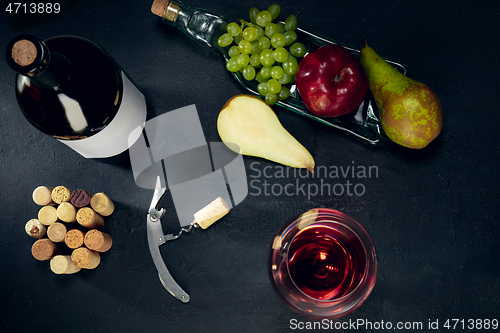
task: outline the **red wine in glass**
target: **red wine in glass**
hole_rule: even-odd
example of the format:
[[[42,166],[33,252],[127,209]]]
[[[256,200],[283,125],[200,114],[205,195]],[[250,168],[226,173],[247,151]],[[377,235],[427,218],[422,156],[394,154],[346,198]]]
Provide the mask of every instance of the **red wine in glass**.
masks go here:
[[[352,231],[348,231],[345,226],[335,223],[325,223],[301,230],[295,237],[290,246],[288,253],[288,265],[289,273],[297,288],[314,299],[325,300],[340,298],[350,293],[362,280],[365,269],[365,254],[360,239],[354,236]]]
[[[280,298],[294,311],[315,318],[337,318],[352,311],[362,304],[373,288],[376,280],[377,264],[375,249],[371,240],[362,226],[346,214],[335,210],[323,208],[316,208],[295,216],[280,227],[273,240],[268,257],[268,270],[272,285]]]

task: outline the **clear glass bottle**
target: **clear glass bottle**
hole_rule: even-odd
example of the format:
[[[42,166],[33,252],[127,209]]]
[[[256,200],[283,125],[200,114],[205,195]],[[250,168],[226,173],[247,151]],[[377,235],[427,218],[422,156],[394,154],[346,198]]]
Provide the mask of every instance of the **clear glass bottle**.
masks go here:
[[[219,51],[226,61],[230,59],[228,48],[220,47],[217,42],[220,36],[227,32],[228,21],[221,16],[199,8],[192,8],[179,1],[155,0],[152,7],[152,12],[161,17],[163,23],[176,27],[192,39],[205,44]],[[365,98],[356,111],[347,115],[335,118],[326,118],[313,115],[307,108],[301,98],[296,86],[292,84],[290,97],[285,100],[276,102],[276,104],[314,120],[343,131],[370,144],[378,144],[381,140],[381,126],[377,107],[370,92]],[[307,52],[311,52],[320,47],[327,44],[339,44],[351,51],[355,56],[359,57],[359,50],[325,37],[297,28],[297,40],[306,46]],[[252,94],[260,96],[257,89],[258,82],[254,80],[248,82],[239,71],[232,74],[242,87]],[[403,64],[389,60],[387,61],[404,74],[408,74],[408,70]]]
[[[20,35],[11,40],[6,51],[7,63],[17,72],[15,89],[18,103],[24,115],[31,124],[44,133],[56,138],[87,158],[104,158],[117,155],[127,150],[136,138],[129,137],[133,130],[144,124],[146,117],[146,105],[144,97],[130,81],[112,58],[102,47],[87,39],[76,36],[57,36],[42,41],[32,35]]]

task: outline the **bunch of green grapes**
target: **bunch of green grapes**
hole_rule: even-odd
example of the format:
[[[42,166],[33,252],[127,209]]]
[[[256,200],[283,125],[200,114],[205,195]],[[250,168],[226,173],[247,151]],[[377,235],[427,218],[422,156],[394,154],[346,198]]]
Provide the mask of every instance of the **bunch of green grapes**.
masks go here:
[[[230,57],[226,64],[226,68],[231,72],[240,72],[247,81],[258,80],[258,92],[265,97],[265,102],[269,105],[273,105],[279,100],[286,100],[290,95],[289,85],[293,83],[299,60],[306,54],[306,47],[301,43],[297,41],[297,17],[293,14],[288,16],[285,23],[273,23],[281,12],[280,5],[274,4],[261,12],[253,6],[249,11],[250,22],[240,20],[240,25],[234,22],[228,23],[227,30],[218,40],[218,46],[223,47],[229,47],[228,53]]]

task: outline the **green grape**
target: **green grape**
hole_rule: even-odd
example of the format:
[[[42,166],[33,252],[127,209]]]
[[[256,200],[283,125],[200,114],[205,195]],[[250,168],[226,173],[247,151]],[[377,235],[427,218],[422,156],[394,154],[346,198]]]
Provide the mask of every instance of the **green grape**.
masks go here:
[[[218,44],[220,47],[224,47],[229,46],[233,41],[233,37],[228,33],[226,33],[221,36],[220,36],[218,40]]]
[[[241,54],[237,57],[237,61],[238,63],[242,68],[248,65],[249,61],[249,55],[247,54]]]
[[[260,70],[256,75],[255,79],[259,82],[262,83],[266,83],[268,79],[263,78],[260,72]]]
[[[274,53],[272,50],[268,49],[264,49],[261,53],[260,57],[260,61],[263,66],[271,66],[273,65],[275,61],[274,57]]]
[[[249,11],[249,18],[251,22],[251,23],[256,24],[256,18],[259,12],[259,10],[255,7],[251,7]]]
[[[297,42],[290,46],[290,53],[295,57],[303,57],[307,51],[305,45],[301,43]]]
[[[231,57],[234,57],[240,55],[240,53],[239,49],[237,45],[234,45],[230,47],[228,51],[228,55]]]
[[[256,40],[258,40],[266,35],[265,34],[265,33],[263,28],[259,26],[255,25],[257,26],[254,26],[254,27],[257,31],[258,34]]]
[[[246,40],[250,41],[254,41],[257,37],[258,33],[256,28],[252,27],[248,27],[244,29],[243,34],[243,38]]]
[[[232,37],[236,37],[241,31],[241,30],[240,26],[236,23],[234,22],[230,22],[227,27],[227,31]]]
[[[290,89],[288,87],[284,86],[282,86],[280,91],[277,96],[278,98],[278,100],[283,100],[287,99],[290,95]]]
[[[284,34],[286,32],[285,25],[284,23],[280,22],[275,24],[278,26],[279,30],[280,33]]]
[[[286,73],[284,73],[281,79],[278,80],[282,85],[291,83],[294,76]]]
[[[250,57],[249,63],[254,67],[256,67],[260,65],[260,54],[252,54]]]
[[[252,45],[250,41],[246,40],[241,40],[239,43],[239,49],[241,53],[245,54],[249,54],[252,50]]]
[[[294,43],[297,39],[297,35],[295,31],[286,31],[284,34],[286,40],[285,45],[286,46],[288,46]]]
[[[268,7],[267,10],[271,15],[272,16],[272,20],[274,20],[279,16],[281,8],[280,7],[278,4],[273,4]]]
[[[251,42],[252,46],[252,52],[251,50],[250,54],[260,54],[261,50],[259,46],[258,41],[255,40]]]
[[[243,75],[246,80],[250,81],[254,79],[256,74],[254,66],[248,65],[243,68]]]
[[[265,34],[268,38],[272,38],[273,35],[279,32],[279,27],[274,23],[268,23],[265,27]]]
[[[285,29],[288,31],[294,31],[297,27],[297,19],[296,15],[292,14],[288,16],[285,22]]]
[[[288,16],[285,22],[272,23],[280,15],[281,7],[277,4],[273,4],[261,12],[255,7],[250,8],[249,13],[250,23],[242,20],[240,25],[234,21],[227,25],[227,32],[218,38],[218,45],[222,47],[228,47],[228,54],[230,58],[226,64],[227,71],[236,72],[241,72],[244,79],[250,81],[254,80],[258,82],[257,90],[264,98],[267,105],[274,105],[279,100],[284,100],[290,97],[290,88],[284,85],[294,82],[294,76],[297,70],[298,64],[297,58],[304,57],[307,51],[303,43],[297,43],[297,17],[293,14]]]
[[[230,58],[227,62],[226,65],[227,70],[228,70],[231,72],[236,72],[240,70],[241,68],[237,60],[237,57],[232,57],[234,58]]]
[[[267,88],[267,82],[262,82],[258,84],[257,89],[259,93],[263,96],[264,96],[268,93]]]
[[[271,42],[269,38],[265,37],[261,37],[258,41],[259,47],[261,50],[268,49],[270,48],[271,44]]]
[[[294,75],[296,72],[298,65],[298,63],[295,57],[289,55],[288,59],[285,61],[282,64],[284,72],[290,75]]]
[[[274,94],[278,94],[280,91],[282,86],[281,83],[280,84],[278,80],[272,78],[267,81],[267,89],[269,93]]]
[[[285,44],[286,40],[284,35],[280,33],[276,33],[272,36],[271,41],[271,45],[276,48],[279,48],[285,46]]]
[[[278,80],[282,78],[284,74],[284,72],[281,66],[273,66],[271,72],[271,77],[274,79]]]
[[[268,66],[263,66],[265,67],[262,67],[259,73],[261,74],[262,78],[267,79],[271,78],[272,72],[272,67]]]
[[[278,98],[276,94],[272,94],[268,92],[265,96],[265,102],[269,105],[273,105],[277,102]]]
[[[272,16],[269,12],[264,10],[259,12],[256,17],[256,24],[262,27],[264,27],[269,23],[272,21]]]
[[[284,62],[288,57],[288,52],[285,48],[281,47],[280,47],[276,49],[275,50],[273,54],[274,59],[279,62]]]

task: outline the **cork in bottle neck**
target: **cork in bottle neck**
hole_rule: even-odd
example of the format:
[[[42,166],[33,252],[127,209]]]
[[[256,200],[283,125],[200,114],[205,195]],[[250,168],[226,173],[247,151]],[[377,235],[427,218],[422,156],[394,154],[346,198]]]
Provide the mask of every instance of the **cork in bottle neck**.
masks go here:
[[[163,18],[165,20],[171,21],[174,22],[177,20],[179,14],[180,8],[178,5],[167,0],[155,0],[151,8],[152,13]]]
[[[49,60],[49,52],[45,44],[35,37],[31,35],[23,34],[25,35],[20,35],[12,39],[9,43],[6,49],[6,59],[9,66],[18,73],[29,76],[35,76],[44,71],[48,64]]]
[[[34,43],[25,39],[23,39],[18,41],[13,45],[11,55],[14,62],[21,66],[28,66],[34,63],[37,57],[37,49]]]

